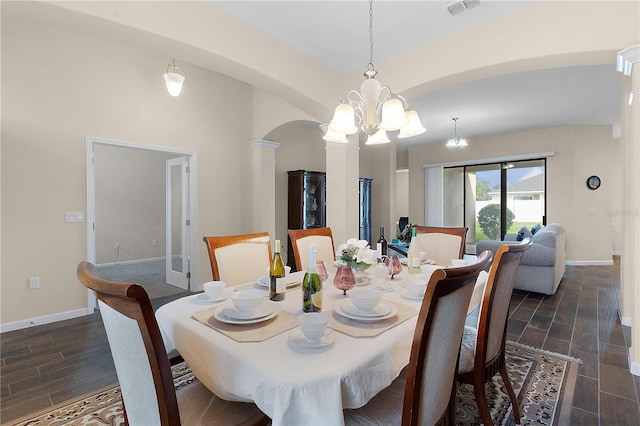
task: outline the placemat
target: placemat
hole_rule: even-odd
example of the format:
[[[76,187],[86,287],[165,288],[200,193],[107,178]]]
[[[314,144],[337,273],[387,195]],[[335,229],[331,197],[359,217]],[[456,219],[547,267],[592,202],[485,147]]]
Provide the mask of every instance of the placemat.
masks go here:
[[[233,339],[238,342],[261,342],[298,326],[299,322],[297,316],[289,312],[283,311],[273,318],[262,322],[251,324],[229,324],[216,320],[213,316],[214,310],[218,308],[217,306],[195,312],[192,317],[196,320]]]
[[[398,312],[396,316],[385,320],[372,322],[365,322],[353,320],[342,316],[332,310],[327,312],[332,326],[334,330],[353,337],[375,337],[418,314],[419,310],[414,307],[385,300],[385,303],[392,304],[398,307]]]

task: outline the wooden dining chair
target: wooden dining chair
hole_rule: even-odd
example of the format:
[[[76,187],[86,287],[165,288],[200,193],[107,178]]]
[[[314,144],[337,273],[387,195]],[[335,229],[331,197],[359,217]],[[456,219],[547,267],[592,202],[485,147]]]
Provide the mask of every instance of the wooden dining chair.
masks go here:
[[[203,240],[207,247],[212,270],[213,280],[226,282],[227,286],[232,286],[257,280],[266,275],[266,268],[270,266],[272,253],[269,232],[258,233],[222,236],[204,236]]]
[[[455,424],[455,377],[460,346],[468,306],[478,274],[488,265],[492,257],[491,251],[484,251],[478,257],[478,262],[463,267],[438,269],[431,276],[419,312],[412,344],[409,363],[400,376],[393,381],[391,385],[377,395],[363,407],[355,410],[345,410],[345,425],[387,424],[418,425]]]
[[[516,424],[520,424],[520,412],[518,403],[506,369],[505,358],[505,347],[507,320],[512,291],[519,265],[524,252],[532,246],[531,238],[527,238],[520,243],[501,245],[496,252],[486,281],[479,313],[477,328],[466,326],[464,330],[458,370],[458,382],[472,384],[474,389],[474,393],[483,424],[487,426],[493,425],[490,414],[487,400],[485,386],[498,371],[501,376],[512,404]]]
[[[316,244],[317,253],[316,260],[322,260],[327,264],[332,264],[335,260],[335,248],[331,228],[326,227],[322,228],[318,228],[294,230],[290,229],[287,231],[290,238],[297,272],[307,269],[308,257],[308,248],[309,244]]]
[[[469,227],[440,227],[415,225],[417,236],[416,236],[420,251],[425,251],[427,259],[434,260],[437,265],[449,265],[452,259],[462,259],[464,254],[467,232]]]
[[[94,265],[88,262],[81,262],[77,268],[77,276],[81,283],[96,293],[101,314],[111,350],[121,390],[125,419],[129,425],[156,425],[177,426],[184,424],[218,424],[267,425],[271,420],[253,404],[224,401],[217,397],[197,380],[176,392],[169,361],[149,297],[143,287],[137,284],[107,281],[100,278]]]

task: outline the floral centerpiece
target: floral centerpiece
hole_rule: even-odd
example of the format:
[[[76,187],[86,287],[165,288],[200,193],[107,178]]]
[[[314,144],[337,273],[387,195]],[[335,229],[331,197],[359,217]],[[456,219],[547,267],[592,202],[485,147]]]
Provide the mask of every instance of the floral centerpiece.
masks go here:
[[[356,271],[362,271],[376,264],[376,251],[371,249],[367,241],[365,240],[359,240],[352,238],[345,243],[339,246],[336,257],[338,262],[349,266]]]

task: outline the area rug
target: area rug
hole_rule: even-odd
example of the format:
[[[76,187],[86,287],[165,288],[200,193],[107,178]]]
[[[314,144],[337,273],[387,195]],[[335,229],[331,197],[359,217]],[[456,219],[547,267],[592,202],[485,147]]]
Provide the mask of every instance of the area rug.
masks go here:
[[[512,342],[506,342],[508,372],[520,404],[522,414],[521,425],[561,425],[569,423],[570,413],[579,360],[559,354],[528,347]],[[123,425],[124,421],[119,387],[115,386],[74,401],[69,402],[43,413],[12,423],[17,426],[100,425]],[[490,402],[491,415],[495,424],[506,426],[515,425],[512,409],[499,373],[487,388],[487,397]],[[462,384],[458,389],[456,405],[456,420],[458,425],[478,425],[482,423],[476,406],[472,386]],[[197,380],[184,362],[173,367],[174,383],[178,389]]]

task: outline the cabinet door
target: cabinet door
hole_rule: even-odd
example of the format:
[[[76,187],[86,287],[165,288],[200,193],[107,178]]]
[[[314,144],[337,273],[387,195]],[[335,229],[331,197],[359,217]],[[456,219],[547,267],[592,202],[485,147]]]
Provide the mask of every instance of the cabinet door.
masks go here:
[[[310,172],[305,174],[303,192],[303,229],[316,228],[325,226],[325,183],[324,174]]]

